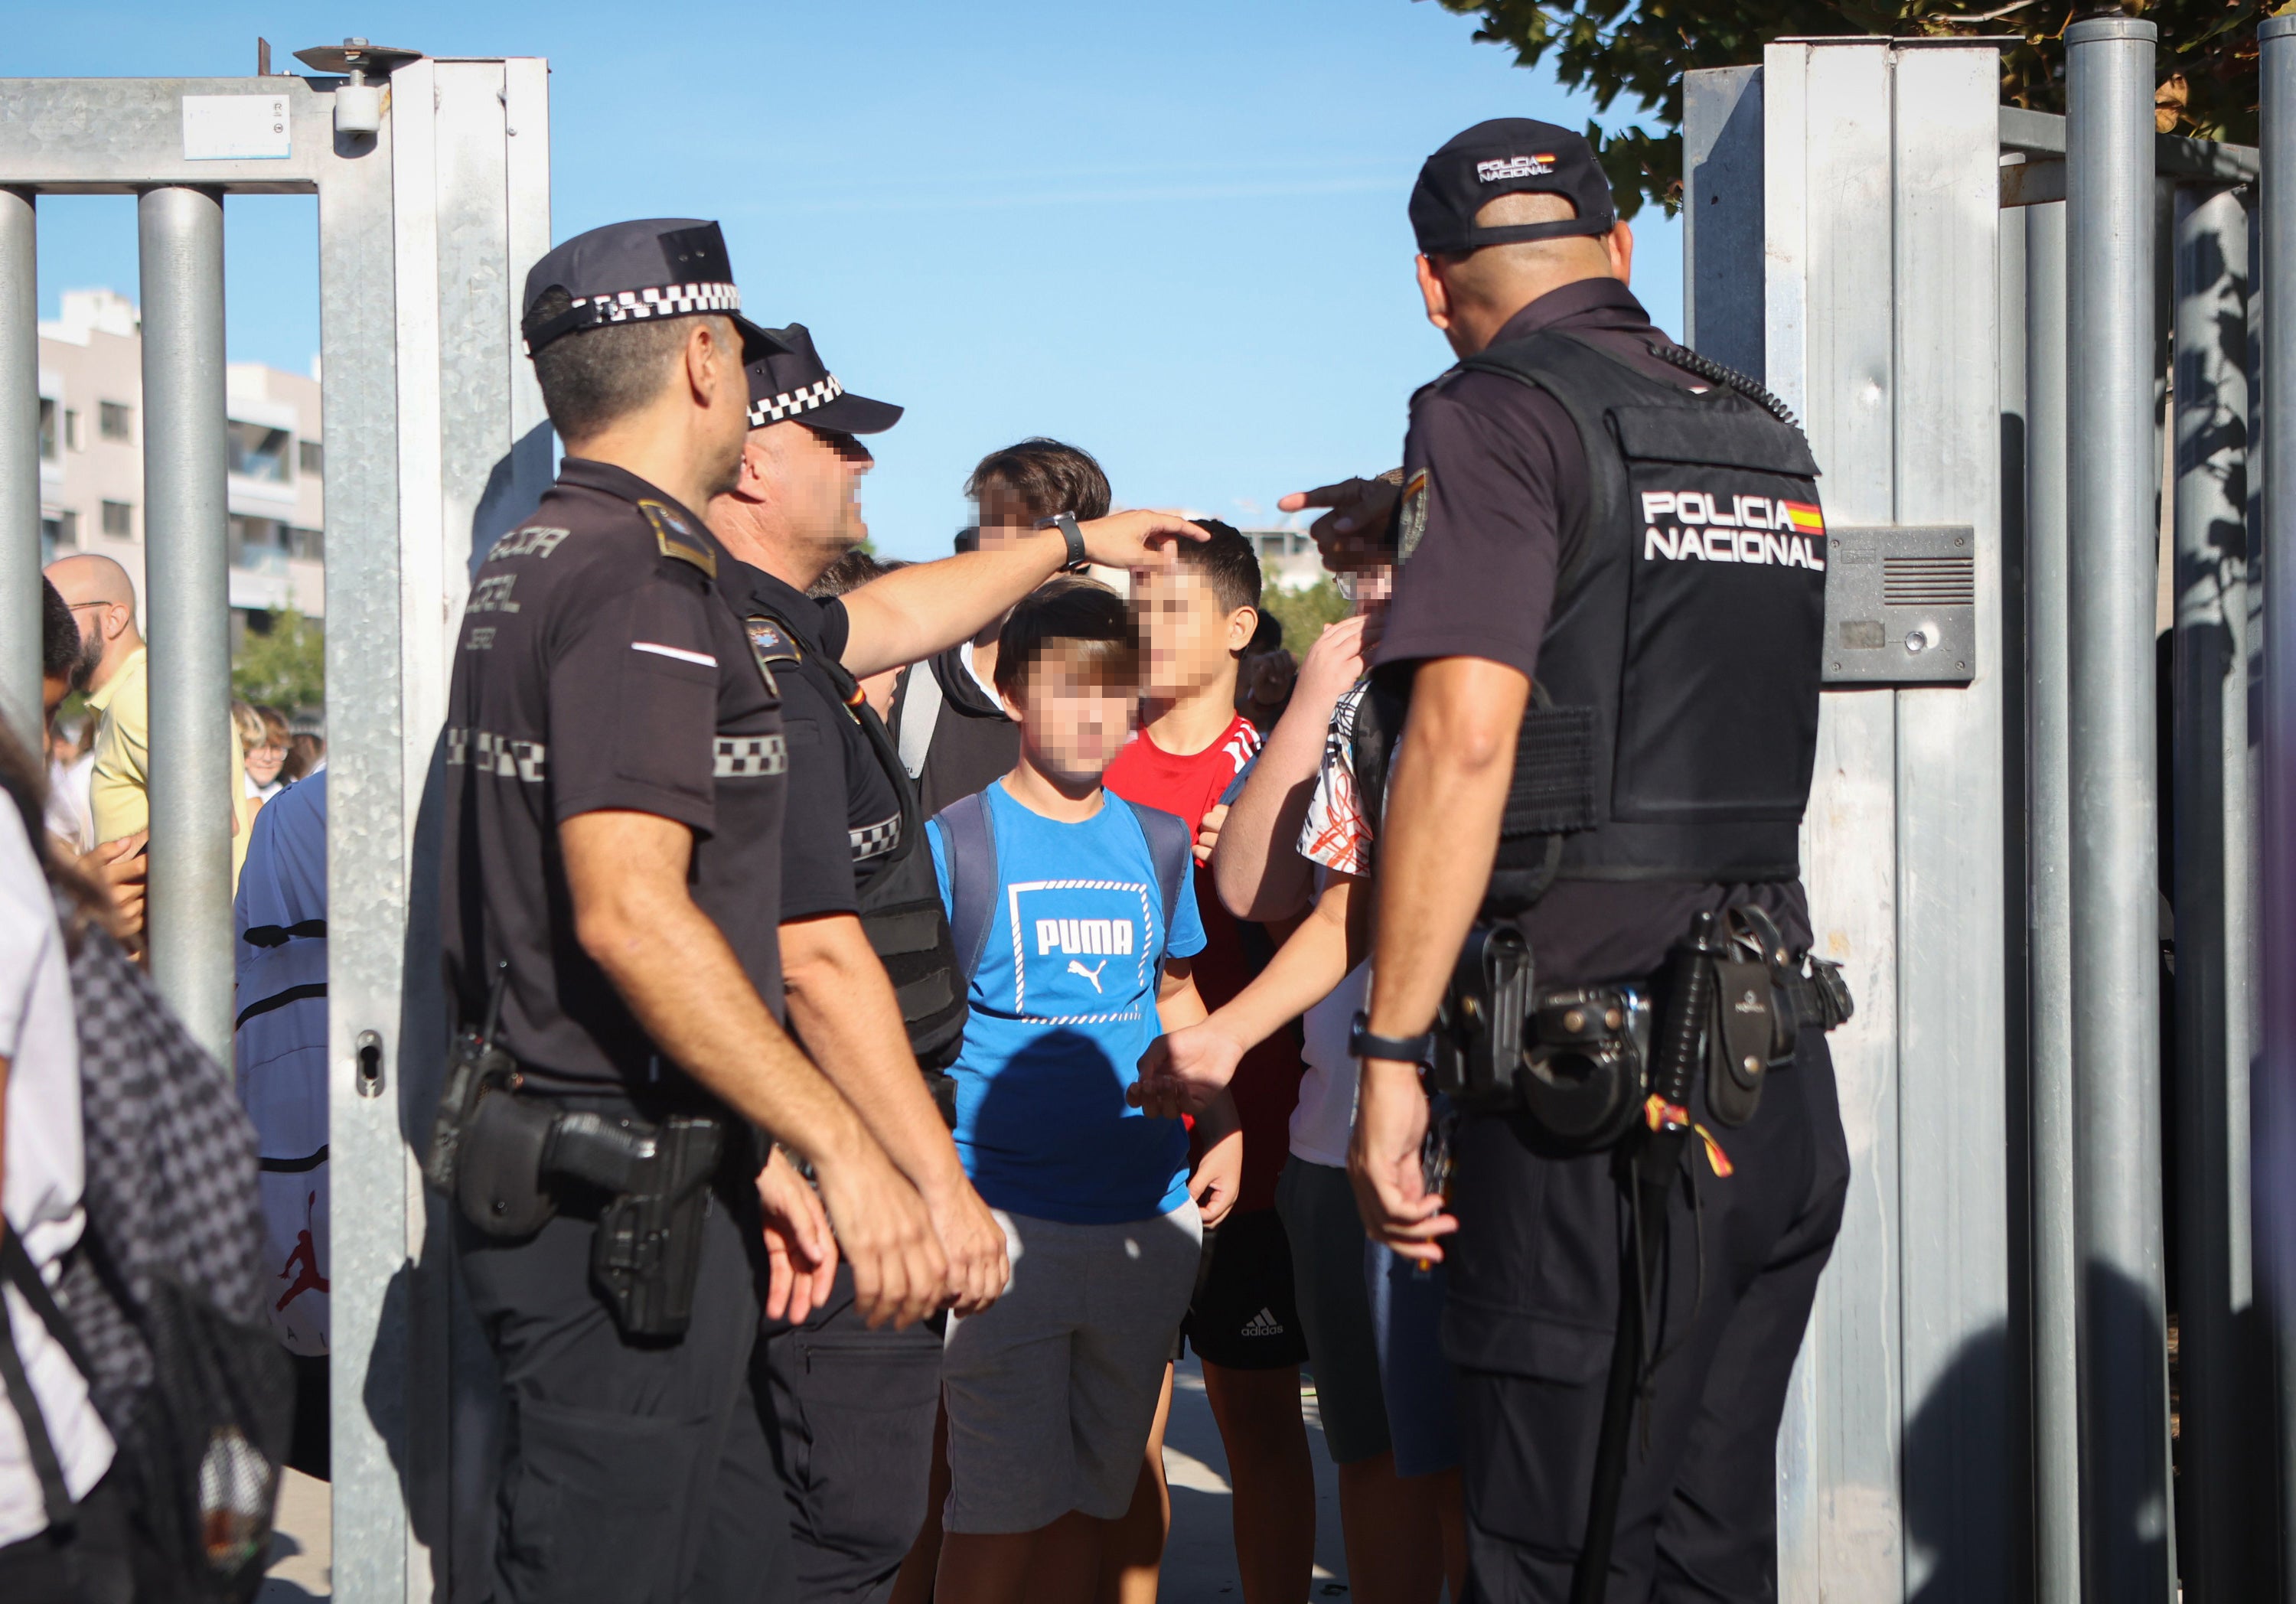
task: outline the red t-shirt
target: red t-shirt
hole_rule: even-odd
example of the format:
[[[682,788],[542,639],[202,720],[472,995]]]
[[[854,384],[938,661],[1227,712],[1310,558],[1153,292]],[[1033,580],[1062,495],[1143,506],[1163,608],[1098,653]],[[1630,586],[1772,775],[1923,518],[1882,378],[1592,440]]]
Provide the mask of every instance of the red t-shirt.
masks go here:
[[[1260,747],[1262,737],[1250,722],[1239,715],[1218,740],[1199,753],[1183,756],[1161,749],[1144,730],[1112,761],[1103,778],[1106,788],[1130,802],[1173,814],[1186,822],[1192,835]],[[1236,1207],[1242,1212],[1274,1207],[1276,1178],[1288,1154],[1288,1127],[1304,1068],[1296,1027],[1288,1026],[1244,1056],[1232,1086],[1245,1140],[1243,1176]],[[1217,1009],[1240,993],[1263,965],[1247,953],[1245,932],[1200,872],[1193,876],[1207,945],[1193,962],[1193,977],[1207,1008]]]

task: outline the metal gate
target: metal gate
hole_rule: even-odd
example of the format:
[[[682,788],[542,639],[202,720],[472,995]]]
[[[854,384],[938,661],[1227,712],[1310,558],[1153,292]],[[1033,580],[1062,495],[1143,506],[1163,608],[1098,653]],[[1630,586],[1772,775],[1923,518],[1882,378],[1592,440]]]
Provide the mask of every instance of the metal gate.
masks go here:
[[[2296,252],[2296,19],[2263,27],[2267,155],[2153,133],[2154,27],[2115,17],[2068,29],[2068,118],[1999,108],[1996,45],[1951,39],[1784,39],[1755,66],[1687,75],[1685,336],[1702,351],[1764,379],[1808,421],[1830,520],[1827,685],[1805,851],[1820,950],[1849,962],[1861,1007],[1834,1043],[1856,1178],[1780,1439],[1781,1596],[1790,1599],[2143,1599],[2286,1597],[2286,1407],[2270,1307],[2296,1187],[2296,989],[2284,978],[2296,947],[2296,822],[2286,811],[2296,563],[2257,585],[2266,530],[2296,514],[2260,472],[2267,426],[2292,417],[2296,345],[2267,349],[2261,290]],[[2181,1440],[2172,1488],[2166,1313],[2178,1312]]]
[[[224,196],[252,193],[317,195],[324,424],[330,919],[333,1584],[336,1597],[368,1602],[445,1596],[453,1556],[468,1564],[486,1551],[483,1478],[491,1427],[487,1359],[419,1182],[411,1134],[428,1116],[447,1036],[435,945],[438,747],[454,639],[474,555],[532,507],[552,474],[552,440],[517,331],[517,287],[550,242],[547,67],[540,58],[432,61],[348,43],[348,62],[377,76],[0,81],[0,701],[17,731],[37,731],[40,610],[35,240],[38,194],[135,194],[140,216],[152,746],[151,938],[153,976],[201,1041],[229,1063],[233,990],[227,803],[228,683],[223,264]]]

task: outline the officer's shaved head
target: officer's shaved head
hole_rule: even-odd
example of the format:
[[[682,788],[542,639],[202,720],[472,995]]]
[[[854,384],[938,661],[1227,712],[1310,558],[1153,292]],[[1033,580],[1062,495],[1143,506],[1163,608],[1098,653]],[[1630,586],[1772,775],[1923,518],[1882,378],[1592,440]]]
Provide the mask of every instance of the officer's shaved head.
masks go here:
[[[69,605],[100,602],[134,608],[136,599],[132,582],[124,569],[111,558],[99,554],[85,553],[64,557],[50,564],[44,573]]]
[[[1436,258],[1456,298],[1465,297],[1491,307],[1505,305],[1512,310],[1561,283],[1598,276],[1615,276],[1602,237],[1577,235],[1483,246],[1469,253]],[[1500,195],[1477,210],[1476,224],[1483,228],[1571,219],[1578,214],[1569,197],[1532,192]]]

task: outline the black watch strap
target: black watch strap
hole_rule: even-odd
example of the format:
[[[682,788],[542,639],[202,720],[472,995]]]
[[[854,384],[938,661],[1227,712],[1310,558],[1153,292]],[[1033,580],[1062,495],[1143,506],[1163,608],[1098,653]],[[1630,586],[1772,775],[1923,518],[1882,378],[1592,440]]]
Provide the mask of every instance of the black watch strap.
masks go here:
[[[1056,528],[1062,532],[1067,548],[1063,569],[1071,570],[1083,567],[1086,561],[1086,547],[1077,519],[1072,511],[1064,511],[1039,521],[1037,528]]]
[[[1397,1038],[1373,1035],[1367,1028],[1367,1012],[1358,1010],[1353,1017],[1349,1040],[1349,1052],[1356,1058],[1416,1063],[1425,1062],[1434,1045],[1434,1032],[1431,1028],[1410,1038]]]

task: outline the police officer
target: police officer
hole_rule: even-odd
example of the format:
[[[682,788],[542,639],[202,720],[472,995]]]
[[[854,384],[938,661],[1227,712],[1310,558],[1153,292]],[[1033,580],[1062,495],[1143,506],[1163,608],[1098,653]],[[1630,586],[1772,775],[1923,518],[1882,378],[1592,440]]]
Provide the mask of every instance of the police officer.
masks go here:
[[[775,1565],[783,1527],[760,1507],[775,1476],[769,1420],[750,1395],[747,1374],[761,1313],[809,1304],[840,1247],[865,1319],[917,1322],[944,1300],[947,1265],[922,1202],[852,1108],[783,1034],[778,941],[786,743],[778,692],[722,593],[726,556],[695,510],[734,482],[749,424],[745,360],[772,349],[772,338],[742,316],[727,252],[715,223],[668,219],[616,225],[577,236],[537,262],[525,285],[523,331],[566,460],[535,514],[496,544],[475,579],[458,637],[447,738],[442,917],[447,973],[463,1022],[491,1038],[480,1093],[447,1099],[431,1174],[452,1178],[467,1289],[499,1365],[508,1412],[495,1591],[508,1600],[751,1600]],[[819,1202],[779,1152],[764,1163],[759,1131],[811,1161]]]
[[[789,760],[787,813],[781,844],[780,945],[792,1029],[923,1197],[949,1263],[954,1308],[966,1315],[999,1296],[1008,1275],[1004,1235],[968,1182],[914,1050],[943,1046],[954,1057],[964,999],[912,784],[882,723],[857,694],[857,678],[930,656],[971,636],[1064,566],[1081,558],[1136,569],[1169,561],[1168,540],[1201,533],[1175,516],[1138,511],[1049,528],[999,548],[898,570],[837,599],[816,601],[806,593],[840,556],[866,538],[857,488],[874,460],[859,438],[890,429],[903,409],[848,391],[821,360],[808,328],[768,330],[775,348],[749,363],[749,431],[734,483],[709,504],[709,524],[726,552],[718,579],[779,690]],[[856,1307],[850,1275],[841,1268],[827,1301],[810,1313],[771,1325],[764,1346],[765,1385],[779,1421],[791,1543],[784,1596],[817,1604],[853,1604],[883,1598],[923,1522],[939,1382],[940,1338],[931,1330],[870,1330]],[[942,932],[940,960],[920,963],[918,931]]]
[[[1673,347],[1627,290],[1633,240],[1585,141],[1556,126],[1508,119],[1470,128],[1427,160],[1410,202],[1425,310],[1463,361],[1414,397],[1393,536],[1400,565],[1374,679],[1409,699],[1378,831],[1376,947],[1351,1169],[1368,1229],[1398,1250],[1450,1263],[1445,1348],[1459,1369],[1472,1596],[1490,1600],[1775,1597],[1775,1444],[1789,1377],[1841,1212],[1849,1166],[1822,1027],[1839,1020],[1803,968],[1811,932],[1796,852],[1815,749],[1825,544],[1806,444],[1759,388]],[[1473,1044],[1453,970],[1465,941],[1528,945],[1535,1071],[1481,1093],[1450,1139],[1450,1198],[1431,1188],[1420,1062],[1446,1042]],[[1369,528],[1377,504],[1360,485],[1310,496]],[[1668,1027],[1680,1024],[1685,1096],[1665,1089]],[[1698,985],[1752,975],[1716,1012]],[[1636,998],[1656,1010],[1649,1039],[1632,1041]],[[1778,1033],[1745,1047],[1738,1014]],[[1617,1071],[1638,1047],[1648,1084]],[[1594,1118],[1590,1087],[1613,1100]]]

